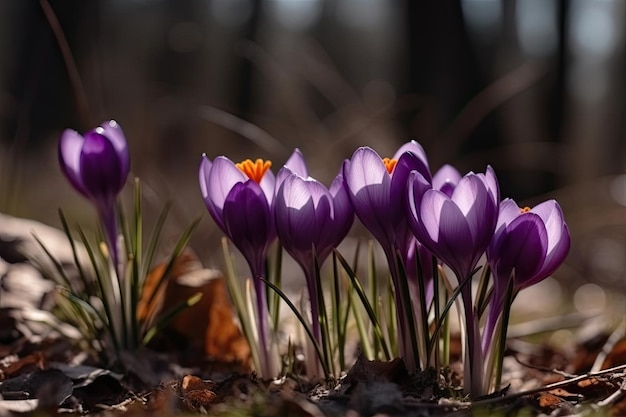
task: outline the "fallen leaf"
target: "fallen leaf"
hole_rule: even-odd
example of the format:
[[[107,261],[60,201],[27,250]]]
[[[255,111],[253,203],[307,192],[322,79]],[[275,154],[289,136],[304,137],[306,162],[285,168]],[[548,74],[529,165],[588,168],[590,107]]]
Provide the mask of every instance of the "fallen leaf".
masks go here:
[[[62,371],[55,369],[49,369],[45,370],[40,370],[30,373],[25,373],[15,377],[6,380],[0,383],[0,394],[4,397],[11,398],[17,400],[25,400],[38,398],[40,405],[48,406],[53,405],[57,406],[64,402],[73,392],[73,384],[70,378],[65,375]]]
[[[21,358],[13,357],[4,358],[3,363],[0,363],[0,380],[6,379],[23,372],[30,370],[38,369],[40,370],[44,369],[45,359],[43,353],[37,351]]]
[[[622,338],[615,344],[603,362],[602,369],[607,369],[615,367],[621,365],[626,364],[626,338]]]
[[[212,390],[216,384],[211,381],[205,381],[196,376],[191,375],[187,375],[182,378],[180,385],[183,402],[187,407],[194,411],[207,410],[215,402],[217,395]]]
[[[565,400],[553,394],[549,393],[539,393],[537,400],[539,407],[543,410],[549,410],[551,411],[559,407]]]
[[[216,360],[226,362],[238,362],[250,366],[250,348],[234,319],[235,315],[229,300],[222,274],[218,270],[204,268],[196,256],[190,249],[186,249],[175,262],[170,279],[157,290],[156,286],[165,270],[166,264],[160,264],[152,270],[147,278],[138,308],[138,317],[143,320],[177,305],[199,292],[202,296],[201,300],[193,306],[183,311],[174,318],[168,328],[186,339],[185,345]],[[151,294],[156,290],[157,294],[152,301],[148,302]]]

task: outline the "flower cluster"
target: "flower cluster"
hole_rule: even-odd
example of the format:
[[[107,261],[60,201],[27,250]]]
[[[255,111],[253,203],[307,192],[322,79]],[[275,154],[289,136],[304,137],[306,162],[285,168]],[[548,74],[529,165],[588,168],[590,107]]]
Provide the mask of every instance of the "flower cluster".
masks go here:
[[[519,291],[546,278],[561,264],[569,250],[570,238],[560,207],[553,199],[531,208],[519,208],[512,199],[501,200],[495,171],[489,166],[484,173],[462,175],[453,167],[445,165],[432,176],[425,152],[417,142],[412,141],[402,146],[392,158],[382,158],[370,147],[361,147],[345,162],[329,189],[309,176],[300,151],[296,150],[274,178],[269,163],[259,160],[236,164],[224,157],[218,157],[212,162],[204,155],[200,169],[200,185],[207,208],[217,224],[244,255],[254,276],[259,317],[266,314],[263,262],[269,245],[277,235],[281,245],[303,268],[309,294],[314,337],[320,339],[319,309],[315,267],[323,262],[349,231],[354,213],[380,244],[386,256],[393,285],[397,330],[397,352],[412,370],[432,365],[432,355],[437,356],[439,335],[432,331],[433,310],[441,313],[439,283],[444,282],[449,290],[444,292],[447,311],[458,293],[461,297],[465,334],[465,371],[466,391],[478,396],[493,387],[493,364],[498,362],[496,335],[506,334],[506,325],[501,318],[507,317],[511,301]],[[492,290],[478,295],[472,293],[471,281],[478,269],[479,262],[485,254],[493,279]],[[444,265],[457,277],[454,285],[446,278]],[[438,330],[444,317],[435,317],[435,325]],[[486,310],[487,319],[479,320]]]
[[[415,140],[402,145],[391,158],[383,158],[370,147],[360,147],[342,165],[328,188],[310,175],[302,154],[297,148],[275,175],[270,161],[259,159],[235,163],[222,155],[212,160],[203,154],[199,170],[199,184],[204,203],[213,220],[244,257],[250,269],[252,285],[245,297],[233,295],[253,318],[255,323],[241,322],[249,341],[257,374],[266,378],[277,376],[281,369],[276,347],[276,321],[269,320],[270,303],[268,285],[290,305],[310,337],[306,369],[311,374],[330,373],[329,360],[345,343],[345,329],[350,308],[341,310],[337,261],[335,265],[332,315],[338,330],[331,338],[320,272],[321,265],[330,257],[339,260],[368,313],[377,338],[389,358],[389,342],[411,371],[447,363],[445,344],[448,313],[455,303],[463,320],[465,390],[473,396],[481,395],[499,386],[510,306],[518,292],[550,276],[566,258],[571,242],[560,206],[553,199],[534,206],[520,208],[511,198],[502,200],[496,174],[489,165],[484,172],[462,174],[447,164],[432,174],[424,149]],[[130,162],[126,141],[119,125],[112,120],[82,135],[67,129],[60,138],[59,155],[62,170],[74,188],[93,203],[102,222],[109,251],[104,261],[93,260],[96,273],[109,265],[110,282],[101,279],[99,288],[114,343],[146,336],[147,326],[137,333],[136,312],[138,292],[144,281],[137,273],[148,270],[140,266],[141,214],[137,207],[133,234],[118,229],[116,199],[125,184]],[[350,266],[336,249],[351,229],[355,216],[371,233],[385,253],[391,284],[392,318],[377,318],[378,294],[374,290],[370,304]],[[276,240],[303,270],[310,309],[305,319],[275,284],[269,276],[267,255]],[[188,240],[190,229],[182,236],[173,259]],[[476,293],[472,281],[482,267],[481,282]],[[383,320],[392,330],[383,335],[379,324]],[[449,279],[445,271],[451,271],[455,279]],[[355,321],[360,321],[354,308]]]

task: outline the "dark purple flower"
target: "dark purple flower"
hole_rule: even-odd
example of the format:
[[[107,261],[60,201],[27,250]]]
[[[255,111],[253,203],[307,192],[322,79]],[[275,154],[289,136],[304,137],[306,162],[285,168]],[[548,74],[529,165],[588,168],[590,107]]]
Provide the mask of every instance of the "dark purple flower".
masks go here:
[[[267,303],[263,281],[259,278],[265,276],[264,266],[268,248],[275,238],[274,216],[272,211],[275,181],[274,174],[269,170],[272,162],[259,159],[255,161],[247,160],[237,164],[221,155],[212,162],[203,154],[199,170],[199,181],[202,195],[209,213],[217,224],[244,256],[252,273],[256,297],[256,316],[258,327],[261,369],[256,370],[264,377],[273,377],[275,373],[276,363],[271,353],[271,337],[268,319]]]
[[[457,169],[450,165],[446,164],[439,169],[433,176],[432,181],[432,188],[441,191],[449,197],[451,196],[454,189],[462,177]]]
[[[520,290],[541,281],[550,275],[558,268],[565,258],[570,248],[570,235],[559,204],[554,200],[548,200],[531,209],[527,207],[521,208],[511,199],[506,199],[501,202],[496,229],[492,240],[487,250],[487,257],[495,277],[500,277],[502,281],[508,281],[513,271],[515,276],[514,289]]]
[[[113,201],[124,185],[130,169],[130,159],[126,139],[120,126],[114,120],[104,123],[100,126],[87,132],[83,136],[73,130],[67,129],[62,133],[59,145],[59,159],[62,170],[72,185],[83,195],[98,204]]]
[[[535,284],[551,275],[565,259],[570,247],[570,235],[559,204],[554,200],[548,200],[531,209],[527,207],[521,208],[511,199],[501,201],[496,230],[487,251],[487,257],[494,279],[494,290],[483,338],[483,351],[489,346],[498,318],[506,306],[503,305],[505,296],[510,280],[513,279],[513,288],[514,294],[525,288]]]
[[[467,278],[474,268],[487,247],[494,233],[498,214],[499,190],[496,178],[492,168],[488,167],[485,174],[469,173],[461,179],[450,196],[441,191],[430,188],[429,182],[418,172],[411,173],[408,182],[409,194],[408,199],[409,223],[415,235],[422,244],[453,270],[460,280]]]
[[[272,163],[258,159],[254,162],[247,160],[239,164],[234,163],[224,156],[219,156],[212,162],[203,154],[199,171],[199,179],[202,195],[206,206],[210,214],[216,223],[245,257],[254,277],[264,276],[264,264],[268,248],[275,237],[274,217],[271,211],[274,193],[275,176],[269,169]]]
[[[438,258],[453,270],[460,284],[466,279],[470,279],[475,266],[487,247],[494,233],[498,214],[499,192],[497,180],[491,167],[487,167],[486,174],[470,173],[461,178],[450,196],[441,191],[430,188],[429,182],[419,172],[412,172],[408,181],[408,201],[409,223],[417,239]],[[483,371],[484,358],[482,353],[478,318],[472,302],[471,285],[467,284],[461,289],[464,310],[467,348],[465,362],[465,386],[471,393],[480,394],[484,390]]]
[[[304,177],[288,168],[296,166],[300,173],[307,175],[306,165],[293,163],[297,161],[303,162],[298,149],[293,156],[279,173],[277,178],[282,181],[275,199],[275,219],[277,233],[283,247],[298,263],[304,271],[310,300],[313,332],[319,344],[321,341],[321,332],[319,322],[319,310],[314,259],[321,265],[331,252],[344,238],[352,225],[354,215],[343,182],[343,176],[339,174],[328,189],[318,181],[310,177]]]
[[[111,120],[94,129],[89,131],[82,135],[73,130],[67,129],[62,133],[59,144],[59,160],[62,171],[76,190],[91,201],[95,206],[103,222],[109,241],[111,252],[117,260],[117,234],[115,218],[115,200],[125,183],[130,169],[130,158],[126,140],[121,128],[115,121]]]
[[[285,250],[305,269],[310,271],[313,257],[312,249],[314,246],[318,261],[321,265],[333,249],[341,242],[348,232],[353,222],[353,211],[343,184],[343,177],[340,173],[333,181],[329,189],[313,178],[305,178],[293,173],[285,178],[278,191],[275,203],[276,227],[278,236]]]

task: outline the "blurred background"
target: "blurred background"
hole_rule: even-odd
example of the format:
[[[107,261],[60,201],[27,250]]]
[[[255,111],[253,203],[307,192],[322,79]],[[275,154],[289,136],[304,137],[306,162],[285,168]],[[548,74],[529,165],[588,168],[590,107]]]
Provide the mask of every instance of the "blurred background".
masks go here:
[[[490,163],[498,174],[503,196],[531,205],[551,196],[559,199],[574,238],[568,263],[557,274],[567,291],[584,285],[580,302],[602,307],[609,297],[620,297],[625,286],[626,256],[626,85],[626,2],[619,0],[442,0],[425,2],[410,0],[164,0],[59,1],[12,0],[0,2],[0,211],[58,226],[58,208],[84,222],[94,221],[92,210],[66,182],[58,167],[56,147],[60,133],[67,127],[83,132],[110,118],[120,122],[130,143],[133,174],[145,181],[147,207],[157,210],[165,200],[174,200],[174,232],[178,232],[204,209],[197,182],[197,168],[203,151],[211,158],[224,154],[237,161],[247,158],[271,158],[279,168],[296,146],[304,152],[312,174],[327,183],[358,146],[369,145],[388,157],[405,141],[416,138],[426,149],[433,171],[448,162],[462,171],[482,171]],[[84,91],[77,90],[45,10],[56,17],[73,57]],[[208,248],[221,236],[207,215],[194,239],[195,248]],[[219,263],[221,253],[209,249],[199,255],[209,262]]]

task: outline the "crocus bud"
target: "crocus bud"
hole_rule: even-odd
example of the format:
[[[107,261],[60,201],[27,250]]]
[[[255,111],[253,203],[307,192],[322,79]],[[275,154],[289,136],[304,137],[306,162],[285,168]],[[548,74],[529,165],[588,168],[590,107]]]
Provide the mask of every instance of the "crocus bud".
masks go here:
[[[125,184],[130,169],[130,158],[126,140],[121,128],[115,121],[111,120],[81,135],[76,131],[68,129],[63,132],[59,143],[59,158],[61,169],[73,186],[83,195],[96,204],[99,209],[112,203]]]
[[[113,260],[117,266],[117,231],[115,211],[115,199],[122,189],[129,173],[130,159],[127,143],[121,127],[115,121],[111,120],[81,135],[76,131],[68,129],[62,133],[59,144],[59,160],[62,171],[74,188],[94,204],[104,226]]]

